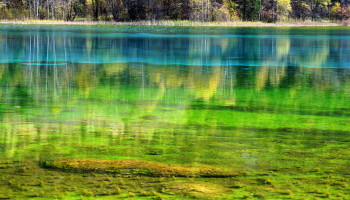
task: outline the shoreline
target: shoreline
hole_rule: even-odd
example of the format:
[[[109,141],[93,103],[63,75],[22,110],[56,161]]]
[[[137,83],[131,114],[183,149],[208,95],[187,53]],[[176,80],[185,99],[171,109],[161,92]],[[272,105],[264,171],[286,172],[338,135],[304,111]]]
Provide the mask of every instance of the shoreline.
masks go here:
[[[266,23],[262,22],[244,22],[240,21],[234,22],[207,22],[185,21],[147,21],[125,22],[120,22],[98,21],[77,21],[71,22],[55,20],[25,20],[21,21],[0,21],[0,25],[75,25],[94,26],[99,25],[122,26],[173,26],[206,27],[268,27],[345,27],[350,26],[350,22],[327,22],[311,21],[289,22]]]

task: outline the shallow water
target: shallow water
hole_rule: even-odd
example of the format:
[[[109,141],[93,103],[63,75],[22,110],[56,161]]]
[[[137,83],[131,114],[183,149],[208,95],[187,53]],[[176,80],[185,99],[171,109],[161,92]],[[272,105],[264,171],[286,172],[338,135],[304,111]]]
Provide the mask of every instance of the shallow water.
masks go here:
[[[0,198],[34,199],[109,199],[113,198],[168,199],[203,198],[207,195],[220,199],[288,199],[332,198],[345,199],[350,196],[349,173],[350,159],[350,28],[219,28],[100,26],[27,26],[1,25],[0,30],[0,185]],[[89,158],[105,160],[129,159],[198,166],[204,165],[243,171],[246,175],[227,178],[198,178],[150,177],[126,175],[63,172],[40,168],[39,161],[63,158]],[[195,187],[192,192],[184,191],[176,182],[181,182],[188,187]]]

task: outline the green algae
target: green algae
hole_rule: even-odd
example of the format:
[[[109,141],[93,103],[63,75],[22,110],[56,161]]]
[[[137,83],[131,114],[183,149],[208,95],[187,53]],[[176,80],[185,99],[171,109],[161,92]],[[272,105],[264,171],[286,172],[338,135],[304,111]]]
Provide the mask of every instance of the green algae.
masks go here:
[[[168,194],[172,195],[176,194],[181,195],[205,199],[221,198],[220,197],[220,195],[229,193],[231,191],[229,189],[222,186],[213,184],[198,182],[176,182],[174,183],[168,183],[163,185],[163,187],[162,192]]]
[[[313,199],[317,198],[326,199],[346,199],[350,194],[350,185],[348,182],[349,176],[336,171],[328,175],[316,171],[301,173],[295,169],[295,173],[290,169],[281,169],[263,174],[259,174],[249,173],[244,176],[238,176],[222,178],[206,177],[163,177],[143,176],[132,174],[125,175],[121,174],[100,173],[92,172],[82,172],[70,171],[69,173],[58,170],[50,170],[39,167],[38,163],[30,160],[25,160],[18,163],[11,163],[9,167],[0,169],[0,194],[2,198],[21,199],[119,199],[127,198],[142,199],[254,199]]]
[[[128,174],[151,176],[165,176],[169,177],[173,176],[178,177],[231,177],[245,174],[237,170],[231,170],[208,166],[192,166],[169,164],[160,163],[147,161],[131,160],[107,160],[85,159],[59,159],[51,161],[42,161],[41,164],[44,168],[49,168],[66,171],[85,172],[93,172],[123,174],[130,175]]]

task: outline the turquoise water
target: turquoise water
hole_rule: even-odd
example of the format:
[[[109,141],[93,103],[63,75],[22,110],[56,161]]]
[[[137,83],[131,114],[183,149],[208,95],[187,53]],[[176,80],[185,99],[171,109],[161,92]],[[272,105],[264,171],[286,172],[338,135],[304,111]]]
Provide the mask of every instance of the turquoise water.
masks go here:
[[[324,198],[345,199],[350,196],[348,179],[350,162],[350,28],[254,28],[103,26],[33,26],[1,25],[0,30],[0,176],[0,198],[27,199],[111,199],[115,198],[164,199],[204,198],[208,196],[219,199],[305,199]],[[142,176],[65,172],[43,168],[38,164],[42,161],[66,158],[81,158],[105,160],[122,160],[126,159],[195,166],[209,166],[242,171],[244,175],[226,178],[146,177]],[[191,188],[186,191],[181,185]]]
[[[109,27],[78,27],[74,26],[67,28],[63,27],[43,26],[1,26],[1,32],[3,52],[0,57],[0,62],[7,63],[21,63],[27,65],[50,65],[54,62],[61,65],[68,63],[128,63],[132,62],[156,65],[184,65],[189,66],[193,65],[210,66],[243,66],[252,67],[267,66],[280,67],[287,66],[321,68],[346,68],[350,67],[349,54],[349,43],[350,35],[347,28],[332,28],[335,30],[329,30],[322,28],[313,29],[309,28],[281,28],[277,29],[269,28],[199,28],[169,27],[121,27],[117,28]]]

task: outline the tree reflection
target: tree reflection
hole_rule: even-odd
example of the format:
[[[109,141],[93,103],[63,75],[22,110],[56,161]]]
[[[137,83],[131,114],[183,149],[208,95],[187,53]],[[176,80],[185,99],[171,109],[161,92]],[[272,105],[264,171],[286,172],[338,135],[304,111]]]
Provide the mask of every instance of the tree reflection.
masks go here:
[[[129,36],[76,34],[35,32],[24,35],[11,36],[2,33],[0,46],[4,53],[0,55],[0,97],[0,130],[2,134],[0,139],[6,147],[0,153],[12,158],[21,153],[16,149],[27,148],[34,141],[48,141],[51,145],[51,153],[65,155],[75,152],[58,148],[63,145],[73,149],[77,143],[86,144],[93,138],[96,145],[103,145],[107,141],[114,145],[140,145],[153,154],[154,148],[142,146],[153,142],[159,145],[174,145],[172,150],[168,149],[160,153],[169,152],[177,159],[186,162],[194,162],[206,153],[200,150],[209,144],[215,146],[217,141],[201,138],[203,143],[197,142],[191,137],[198,136],[219,136],[253,134],[265,134],[269,131],[276,133],[281,130],[298,130],[295,134],[307,132],[318,133],[324,131],[350,131],[348,125],[337,118],[349,117],[350,78],[348,69],[314,68],[348,62],[347,51],[347,43],[336,39],[300,38],[284,36],[278,37],[211,37],[207,36],[189,37],[142,37],[138,35]],[[127,149],[124,156],[136,156],[137,152]],[[49,134],[58,134],[65,140],[57,140]],[[189,156],[181,157],[176,153],[187,151]],[[247,153],[241,159],[249,159]],[[19,133],[26,135],[24,140]],[[17,146],[20,140],[22,146]]]

